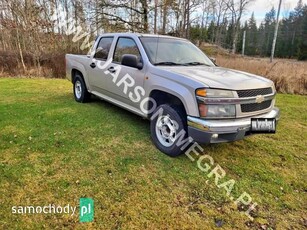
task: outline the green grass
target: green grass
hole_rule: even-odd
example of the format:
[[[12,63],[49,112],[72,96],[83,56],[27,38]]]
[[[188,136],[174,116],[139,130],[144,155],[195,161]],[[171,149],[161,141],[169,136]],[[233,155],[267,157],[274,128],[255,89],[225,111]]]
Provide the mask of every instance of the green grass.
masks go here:
[[[251,222],[227,197],[225,191],[217,188],[212,179],[208,179],[207,174],[198,169],[196,162],[192,162],[184,155],[177,158],[170,158],[158,151],[151,142],[148,121],[104,101],[96,100],[87,104],[76,103],[73,98],[71,83],[66,80],[26,79],[0,79],[0,224],[2,229],[53,228],[145,229],[216,229],[215,220],[223,220],[223,229],[246,228],[258,229],[262,226],[278,229],[294,228],[301,229],[306,227],[307,188],[306,181],[307,136],[306,132],[307,118],[307,96],[277,95],[277,105],[281,108],[282,116],[276,135],[263,135],[253,136],[238,142],[204,146],[204,154],[208,154],[227,172],[227,178],[236,180],[233,196],[238,196],[244,191],[248,192],[258,204],[257,211],[252,215],[256,218]],[[78,216],[33,214],[25,215],[11,214],[11,207],[15,205],[43,205],[53,204],[78,206],[80,197],[92,197],[95,202],[95,221],[91,223],[79,223]]]

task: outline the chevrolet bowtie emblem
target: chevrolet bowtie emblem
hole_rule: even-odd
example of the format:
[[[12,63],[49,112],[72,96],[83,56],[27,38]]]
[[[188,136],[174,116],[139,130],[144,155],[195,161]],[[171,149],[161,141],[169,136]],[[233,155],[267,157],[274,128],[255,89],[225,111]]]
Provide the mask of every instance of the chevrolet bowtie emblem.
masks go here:
[[[264,100],[265,99],[263,95],[257,95],[256,98],[256,103],[262,103]]]

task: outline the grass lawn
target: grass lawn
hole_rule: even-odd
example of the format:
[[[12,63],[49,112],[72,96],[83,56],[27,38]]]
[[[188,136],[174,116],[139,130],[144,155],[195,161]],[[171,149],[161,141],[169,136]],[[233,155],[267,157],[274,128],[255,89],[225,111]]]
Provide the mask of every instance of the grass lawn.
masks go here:
[[[235,179],[234,197],[246,190],[258,204],[252,221],[226,196],[226,192],[215,185],[213,178],[209,178],[185,155],[175,158],[171,158],[158,151],[151,142],[148,121],[106,102],[98,100],[85,104],[75,103],[72,93],[72,84],[66,80],[26,79],[4,79],[0,80],[0,229],[51,228],[110,229],[213,229],[220,225],[222,229],[288,229],[302,229],[307,227],[307,185],[306,181],[307,171],[307,96],[277,95],[277,106],[281,108],[282,116],[276,135],[263,135],[253,136],[238,142],[204,146],[204,154],[209,154],[226,171],[228,179]],[[95,221],[90,223],[80,223],[78,215],[56,214],[12,214],[12,206],[25,205],[42,206],[50,204],[79,206],[79,197],[92,197],[95,203]]]

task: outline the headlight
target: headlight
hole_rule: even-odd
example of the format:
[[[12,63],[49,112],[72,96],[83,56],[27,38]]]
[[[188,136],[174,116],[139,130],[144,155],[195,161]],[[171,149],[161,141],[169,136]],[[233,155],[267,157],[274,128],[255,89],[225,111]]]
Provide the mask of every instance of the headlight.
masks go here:
[[[200,102],[199,101],[198,107],[199,105],[199,112],[201,117],[214,118],[224,118],[222,117],[228,118],[235,117],[236,112],[235,105],[230,104],[220,105],[207,105]]]
[[[204,104],[206,103],[200,100],[198,102],[199,112],[201,117],[214,118],[234,118],[236,114],[236,108],[234,104],[212,104]],[[211,89],[204,88],[200,89],[197,89],[195,94],[199,97],[208,98],[214,98],[212,100],[213,100],[221,98],[234,98],[234,92],[229,90]]]
[[[210,89],[198,89],[197,88],[196,93],[197,96],[215,98],[217,97],[222,98],[233,98],[234,96],[233,91],[227,90]]]

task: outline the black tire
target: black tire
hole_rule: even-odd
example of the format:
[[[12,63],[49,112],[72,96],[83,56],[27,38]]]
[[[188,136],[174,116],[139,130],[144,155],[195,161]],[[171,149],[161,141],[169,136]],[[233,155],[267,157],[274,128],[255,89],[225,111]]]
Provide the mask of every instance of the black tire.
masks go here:
[[[75,100],[80,103],[84,103],[89,101],[91,96],[91,95],[87,90],[86,85],[82,77],[77,73],[75,76],[73,84],[73,91]]]
[[[188,135],[187,130],[186,118],[184,110],[179,107],[172,106],[164,104],[157,107],[155,111],[152,115],[152,117],[150,125],[152,141],[159,150],[169,156],[174,157],[181,155],[184,152],[181,149],[182,146],[177,146],[177,140],[178,134],[181,130],[185,130],[185,134],[182,140],[186,139]],[[172,121],[177,123],[176,127],[177,127],[175,134],[172,135],[173,127],[169,128],[168,124]],[[155,116],[162,107],[163,111],[159,116]],[[169,134],[169,138],[165,137]],[[160,127],[162,123],[162,128]]]

